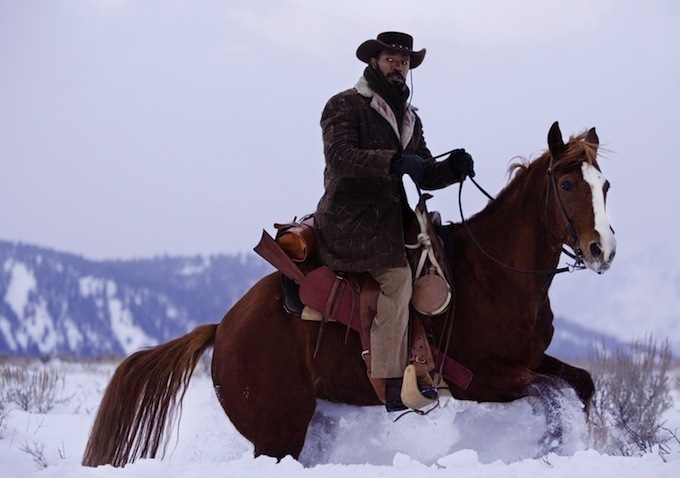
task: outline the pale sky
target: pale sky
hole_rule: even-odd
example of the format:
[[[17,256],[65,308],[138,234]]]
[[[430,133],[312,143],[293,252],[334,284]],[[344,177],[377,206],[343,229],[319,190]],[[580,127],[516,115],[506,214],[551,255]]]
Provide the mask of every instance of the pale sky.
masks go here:
[[[418,107],[432,154],[463,146],[475,157],[478,182],[494,194],[506,183],[506,167],[515,156],[533,157],[546,148],[547,129],[557,119],[566,137],[594,125],[608,153],[600,166],[612,184],[608,211],[619,242],[619,261],[642,249],[664,247],[678,231],[677,140],[680,123],[680,1],[666,0],[376,1],[260,0],[256,1],[0,0],[0,238],[54,248],[94,259],[145,257],[163,254],[207,254],[251,251],[263,229],[313,211],[322,192],[323,161],[319,117],[328,97],[354,85],[365,66],[354,57],[357,45],[385,30],[402,30],[415,36],[415,48],[428,48],[427,57],[413,75],[413,104]],[[459,221],[456,187],[437,192],[429,208],[440,210],[445,220]],[[468,216],[478,211],[486,201],[469,182],[464,185],[464,209]]]

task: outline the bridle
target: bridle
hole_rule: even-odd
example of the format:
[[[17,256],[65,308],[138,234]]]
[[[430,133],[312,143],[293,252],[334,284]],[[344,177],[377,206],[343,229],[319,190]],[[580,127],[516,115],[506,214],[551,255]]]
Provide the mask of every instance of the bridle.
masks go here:
[[[554,190],[556,199],[562,219],[571,237],[572,242],[569,246],[573,249],[573,253],[562,248],[562,252],[563,252],[575,261],[573,267],[578,267],[579,270],[586,268],[584,264],[584,255],[579,245],[578,236],[571,221],[568,216],[565,209],[560,195],[558,189],[555,177],[553,173],[553,157],[551,154],[550,163],[547,171],[548,177],[546,195],[546,204],[545,209],[547,212],[551,186]]]
[[[573,259],[574,263],[561,268],[542,270],[531,270],[514,267],[501,261],[492,255],[477,241],[469,227],[464,215],[462,203],[462,192],[464,181],[460,181],[458,198],[461,221],[472,241],[485,256],[497,264],[510,270],[521,273],[529,274],[554,276],[554,275],[565,272],[572,272],[585,269],[584,258],[583,252],[578,245],[578,236],[566,212],[557,188],[556,180],[553,171],[553,158],[551,154],[550,162],[547,172],[548,177],[546,189],[546,212],[550,195],[550,190],[554,189],[557,203],[560,214],[567,229],[571,237],[572,243],[570,246],[573,250],[573,252],[567,250],[563,247],[562,252]],[[491,201],[495,198],[485,191],[472,177],[468,177],[477,188]]]

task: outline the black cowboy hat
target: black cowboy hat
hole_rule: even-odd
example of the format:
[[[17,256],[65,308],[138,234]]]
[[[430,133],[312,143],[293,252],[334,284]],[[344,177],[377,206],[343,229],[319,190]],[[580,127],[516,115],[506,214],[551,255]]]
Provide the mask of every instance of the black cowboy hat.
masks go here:
[[[376,39],[371,39],[364,42],[358,47],[356,54],[357,58],[366,63],[370,63],[370,58],[375,57],[380,51],[387,50],[394,50],[400,52],[410,54],[410,68],[413,69],[421,64],[426,54],[426,49],[424,48],[418,51],[413,51],[413,37],[409,34],[398,32],[383,32],[378,35]]]

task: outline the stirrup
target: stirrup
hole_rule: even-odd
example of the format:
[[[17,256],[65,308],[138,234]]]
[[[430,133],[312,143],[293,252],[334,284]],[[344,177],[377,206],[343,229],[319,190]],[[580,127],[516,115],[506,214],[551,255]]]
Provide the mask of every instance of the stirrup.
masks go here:
[[[401,392],[401,398],[404,405],[415,410],[419,410],[437,401],[437,398],[426,398],[421,392],[418,383],[418,378],[416,374],[416,369],[414,364],[409,364],[405,370],[403,380]],[[431,377],[427,374],[420,379],[423,382],[434,387]]]

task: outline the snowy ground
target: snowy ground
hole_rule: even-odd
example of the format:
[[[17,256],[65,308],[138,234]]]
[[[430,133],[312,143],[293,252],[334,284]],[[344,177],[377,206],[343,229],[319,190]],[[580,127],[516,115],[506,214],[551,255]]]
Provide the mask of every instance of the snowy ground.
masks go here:
[[[674,443],[670,454],[650,453],[641,457],[606,456],[589,448],[588,430],[581,413],[570,401],[565,404],[565,444],[563,453],[541,456],[537,442],[543,433],[543,419],[539,409],[528,399],[509,404],[479,404],[444,398],[440,407],[425,417],[409,414],[396,422],[380,407],[357,408],[320,402],[300,462],[288,458],[279,463],[267,457],[253,458],[251,445],[237,433],[222,411],[213,393],[211,381],[202,362],[185,397],[182,418],[163,459],[141,460],[118,470],[110,466],[94,468],[81,467],[80,462],[91,424],[102,394],[114,367],[110,364],[51,363],[34,367],[58,367],[66,379],[61,401],[47,414],[32,413],[11,409],[0,432],[0,477],[7,477],[181,477],[227,476],[232,477],[321,477],[328,478],[389,476],[394,477],[436,476],[479,477],[537,476],[573,478],[577,476],[656,477],[680,477],[680,443]],[[666,414],[666,427],[680,430],[680,392],[675,381],[673,396],[676,405]]]

